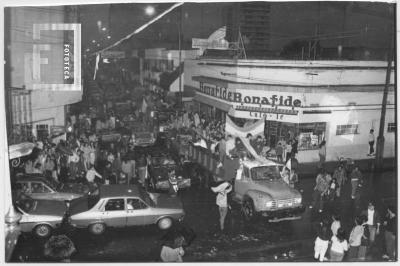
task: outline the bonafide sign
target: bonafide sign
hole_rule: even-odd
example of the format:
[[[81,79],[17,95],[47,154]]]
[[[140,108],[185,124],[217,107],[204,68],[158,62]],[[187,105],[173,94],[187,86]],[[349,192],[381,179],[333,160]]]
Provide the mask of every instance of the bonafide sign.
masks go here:
[[[200,86],[198,91],[205,94],[231,102],[239,103],[265,105],[271,105],[272,107],[277,106],[283,106],[300,107],[302,102],[298,99],[293,99],[293,96],[272,95],[268,97],[264,96],[255,96],[245,95],[239,92],[231,92],[228,88],[215,85],[207,85],[200,81]]]

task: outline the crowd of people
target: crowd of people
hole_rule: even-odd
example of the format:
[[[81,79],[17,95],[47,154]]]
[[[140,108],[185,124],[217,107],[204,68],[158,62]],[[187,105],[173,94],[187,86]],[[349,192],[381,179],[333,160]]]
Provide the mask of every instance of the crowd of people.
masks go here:
[[[375,246],[376,235],[382,233],[382,223],[384,226],[384,258],[393,261],[395,258],[395,233],[396,228],[392,225],[396,223],[395,207],[391,206],[386,206],[388,212],[382,220],[372,201],[369,201],[367,209],[362,209],[362,204],[361,195],[366,185],[366,179],[361,172],[356,164],[348,166],[341,161],[331,176],[324,167],[320,168],[317,176],[313,194],[313,200],[309,209],[316,209],[320,213],[332,213],[332,219],[324,216],[318,227],[314,250],[314,259],[321,261],[342,261],[347,252],[347,261],[364,261]],[[350,232],[346,232],[340,220],[340,201],[353,202],[354,210],[354,225]],[[344,193],[345,187],[349,185],[350,195]]]
[[[346,234],[341,222],[340,216],[334,214],[331,219],[328,217],[324,217],[318,226],[314,249],[314,258],[320,262],[327,261],[332,261],[334,262],[343,261],[346,255],[348,261],[365,261],[369,252],[376,246],[376,236],[381,233],[384,234],[384,253],[383,258],[393,262],[396,257],[396,244],[395,240],[397,219],[394,206],[388,206],[384,217],[382,220],[373,202],[369,202],[367,209],[363,210],[355,217],[353,226],[349,235]],[[329,260],[327,257],[329,253]]]

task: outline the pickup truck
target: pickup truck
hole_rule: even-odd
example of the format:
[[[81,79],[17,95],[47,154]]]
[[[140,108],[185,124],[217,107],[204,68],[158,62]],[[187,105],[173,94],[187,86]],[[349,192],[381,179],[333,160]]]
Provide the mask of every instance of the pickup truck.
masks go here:
[[[250,220],[260,215],[268,218],[268,222],[279,222],[285,220],[291,220],[300,219],[305,208],[302,204],[302,196],[299,191],[291,187],[282,180],[280,172],[281,165],[271,162],[261,162],[254,160],[244,160],[241,164],[236,177],[234,184],[233,200],[240,204],[243,215],[246,220]]]

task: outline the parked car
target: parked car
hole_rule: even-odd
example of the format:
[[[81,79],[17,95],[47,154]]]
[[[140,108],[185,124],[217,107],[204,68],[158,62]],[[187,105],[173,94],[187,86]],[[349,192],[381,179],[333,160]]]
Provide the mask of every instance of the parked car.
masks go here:
[[[79,228],[88,228],[91,233],[97,235],[103,234],[108,227],[117,227],[138,226],[155,224],[161,229],[167,229],[171,227],[174,221],[181,221],[185,215],[182,203],[179,198],[157,193],[149,193],[137,185],[105,185],[100,187],[98,197],[94,198],[80,199],[80,204],[76,204],[74,208],[79,208],[83,211],[78,212],[74,210],[75,214],[70,217],[72,226]]]
[[[75,184],[73,183],[69,184],[57,183],[56,181],[46,178],[41,175],[37,175],[33,174],[27,175],[26,174],[21,176],[16,177],[16,183],[20,185],[22,192],[34,199],[38,199],[59,200],[61,201],[70,200],[81,197],[86,194],[91,193],[89,187],[82,184]]]
[[[191,179],[183,174],[181,167],[178,167],[174,160],[170,159],[172,158],[166,154],[160,154],[160,155],[152,157],[152,162],[149,169],[150,180],[150,184],[153,189],[158,190],[169,190],[170,186],[169,178],[168,173],[173,170],[175,170],[175,174],[177,183],[179,189],[183,189],[191,186]]]
[[[133,135],[133,142],[134,146],[149,146],[154,144],[156,139],[153,132],[147,131],[144,131],[140,132],[135,132]]]
[[[40,238],[46,238],[50,236],[53,232],[53,231],[61,226],[63,218],[65,214],[67,209],[67,205],[63,201],[55,200],[36,200],[22,193],[19,194],[17,199],[14,200],[15,208],[21,213],[22,217],[19,223],[22,232],[28,233],[32,233],[36,236]]]

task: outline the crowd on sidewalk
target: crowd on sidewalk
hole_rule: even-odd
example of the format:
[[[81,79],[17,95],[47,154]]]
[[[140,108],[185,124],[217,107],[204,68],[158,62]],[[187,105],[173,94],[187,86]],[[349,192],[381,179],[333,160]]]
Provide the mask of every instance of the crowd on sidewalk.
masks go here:
[[[317,235],[314,246],[314,259],[321,261],[342,261],[345,257],[347,261],[365,261],[375,247],[382,246],[382,243],[376,244],[376,235],[383,234],[384,258],[391,261],[396,259],[396,247],[395,243],[397,218],[394,206],[386,206],[386,212],[384,217],[381,217],[375,207],[375,203],[369,199],[367,210],[362,208],[363,204],[361,196],[366,185],[366,180],[356,164],[350,168],[341,161],[331,176],[323,167],[319,169],[313,194],[313,200],[310,209],[314,209],[319,213],[325,213],[321,220],[317,230]],[[339,201],[347,201],[353,204],[355,212],[353,217],[354,224],[350,232],[346,232],[342,226],[338,212]],[[350,187],[350,196],[344,193],[345,188],[348,184]],[[332,213],[332,219],[326,217],[326,213]]]

